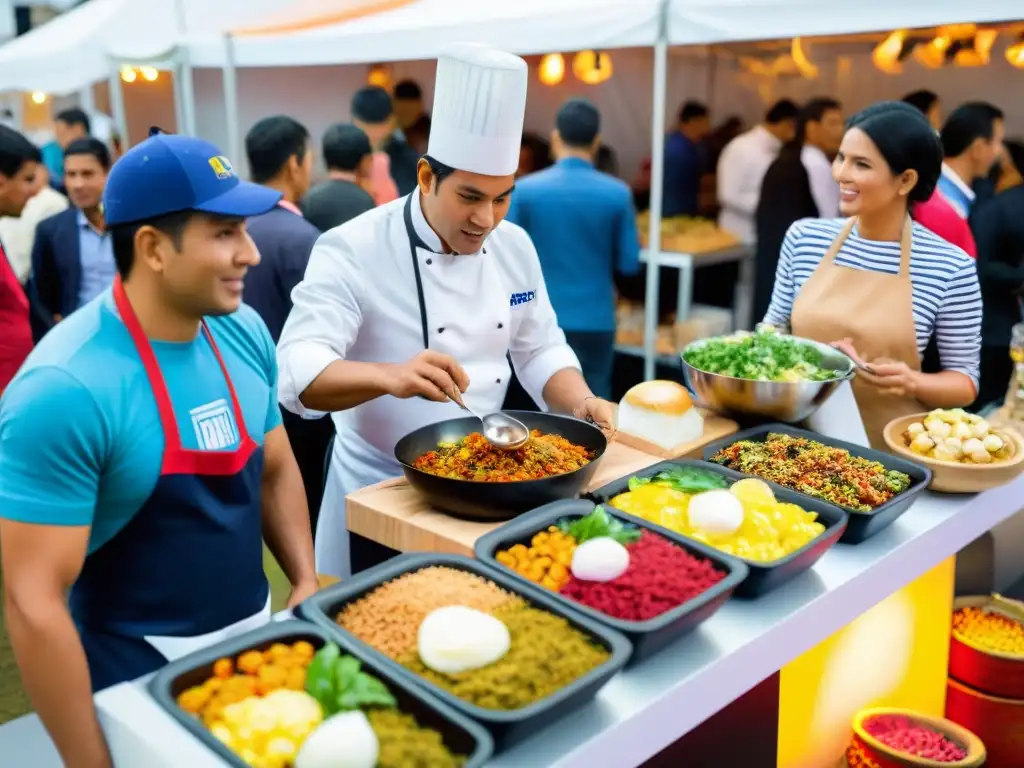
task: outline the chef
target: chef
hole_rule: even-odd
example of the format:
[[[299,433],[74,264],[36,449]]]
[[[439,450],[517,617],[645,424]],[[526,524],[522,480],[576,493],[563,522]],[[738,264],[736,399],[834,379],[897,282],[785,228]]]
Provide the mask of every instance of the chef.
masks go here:
[[[293,291],[294,306],[278,344],[280,399],[285,408],[305,417],[332,411],[337,431],[316,538],[316,562],[319,572],[345,577],[351,570],[344,506],[347,493],[402,473],[393,451],[399,438],[424,425],[465,415],[458,403],[462,401],[479,414],[501,409],[513,367],[526,390],[540,406],[611,425],[613,405],[595,397],[587,386],[550,303],[535,248],[524,230],[505,220],[517,170],[526,100],[528,69],[522,58],[481,45],[458,44],[439,56],[428,154],[418,162],[416,190],[410,195],[366,213],[322,235],[312,253],[304,279]]]

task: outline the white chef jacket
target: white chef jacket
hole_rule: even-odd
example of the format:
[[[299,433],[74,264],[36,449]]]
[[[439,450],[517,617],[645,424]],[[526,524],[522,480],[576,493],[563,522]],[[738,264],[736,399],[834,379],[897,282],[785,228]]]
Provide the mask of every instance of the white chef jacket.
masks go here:
[[[759,200],[763,179],[770,165],[777,157],[783,143],[763,126],[758,125],[733,139],[724,149],[719,159],[716,175],[717,196],[721,209],[718,222],[720,228],[732,233],[744,243],[754,243],[756,239],[755,214]]]
[[[298,397],[325,368],[337,360],[386,363],[404,363],[425,349],[411,242],[416,240],[415,256],[420,275],[430,349],[451,355],[465,368],[471,382],[464,399],[475,412],[486,413],[501,409],[509,382],[508,352],[524,389],[543,407],[542,390],[558,370],[580,367],[559,326],[547,294],[536,249],[523,228],[504,220],[488,236],[480,254],[444,255],[440,239],[425,222],[417,191],[410,198],[402,198],[370,211],[322,235],[313,249],[303,281],[292,292],[293,306],[278,343],[279,400],[290,411],[309,418],[320,415],[303,407]],[[402,473],[393,451],[398,439],[425,425],[466,415],[457,404],[383,396],[333,415],[337,433],[317,528],[316,561],[317,571],[345,578],[351,571],[344,505],[346,494]],[[407,230],[405,217],[407,202],[413,235]]]
[[[834,178],[832,168],[832,163],[821,148],[806,143],[801,149],[801,162],[807,173],[813,200],[818,210],[819,218],[834,218],[839,217],[840,191],[839,185]]]

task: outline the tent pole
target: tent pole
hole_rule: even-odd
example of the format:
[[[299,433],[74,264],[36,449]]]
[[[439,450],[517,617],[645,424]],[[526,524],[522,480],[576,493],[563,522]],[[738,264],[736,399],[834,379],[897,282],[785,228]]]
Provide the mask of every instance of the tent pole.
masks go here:
[[[233,163],[240,163],[242,154],[239,139],[238,94],[235,49],[234,37],[230,32],[224,36],[225,56],[222,71],[228,156]]]
[[[665,126],[666,118],[669,0],[662,0],[659,16],[659,33],[654,47],[652,136],[649,235],[646,263],[646,284],[644,308],[644,381],[655,378],[655,368],[659,301],[661,230],[663,194]]]
[[[178,84],[177,94],[180,100],[180,108],[176,108],[176,115],[180,113],[181,121],[177,127],[178,131],[186,135],[195,136],[197,132],[195,110],[195,102],[193,78],[193,74],[188,47],[188,27],[185,8],[183,0],[176,0],[175,4],[179,41],[175,56],[177,64],[175,73]]]
[[[173,93],[175,114],[175,128],[176,132],[183,132],[186,122],[186,117],[184,113],[184,99],[182,91],[182,73],[180,55],[180,49],[175,50],[173,71],[174,83]]]
[[[128,127],[119,64],[114,58],[108,58],[110,70],[108,78],[111,115],[121,139],[123,151],[127,151],[131,144],[128,132]]]

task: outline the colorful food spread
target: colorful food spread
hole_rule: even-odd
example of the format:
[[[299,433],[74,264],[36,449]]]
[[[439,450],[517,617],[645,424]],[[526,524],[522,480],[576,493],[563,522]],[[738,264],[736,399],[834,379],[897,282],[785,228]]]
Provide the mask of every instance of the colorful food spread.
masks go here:
[[[425,679],[466,702],[492,710],[516,710],[543,699],[595,669],[609,659],[609,652],[566,620],[535,606],[480,575],[449,567],[433,566],[407,573],[380,586],[345,606],[335,618],[341,627]]]
[[[397,709],[397,701],[384,683],[363,671],[358,659],[341,653],[337,645],[329,642],[316,652],[310,642],[302,641],[289,645],[277,642],[265,651],[249,650],[234,658],[216,660],[210,679],[181,693],[176,701],[183,710],[199,718],[212,734],[252,768],[404,768],[415,764],[455,768],[466,759],[449,753],[439,732],[419,726],[414,717]]]
[[[573,472],[588,464],[593,458],[594,452],[574,444],[560,436],[532,430],[530,442],[518,450],[502,450],[495,447],[479,432],[471,433],[457,443],[440,443],[437,448],[422,455],[413,462],[413,467],[429,474],[454,479],[482,482],[510,482],[540,479]]]
[[[954,611],[952,627],[953,635],[962,642],[980,651],[1005,655],[1024,657],[1024,624],[1000,612],[982,607],[965,607]]]
[[[610,505],[730,554],[759,563],[771,563],[799,550],[825,531],[825,526],[817,521],[817,515],[796,505],[778,501],[767,484],[752,477],[731,484],[726,477],[709,470],[681,465],[647,478],[631,477],[628,491],[611,498]]]
[[[564,520],[533,536],[529,545],[517,544],[496,553],[496,560],[524,577],[581,604],[614,618],[629,621],[647,621],[675,608],[704,593],[727,576],[707,559],[693,556],[682,547],[655,533],[622,523],[599,506],[586,517]]]
[[[911,422],[902,436],[905,446],[915,453],[940,461],[955,462],[966,464],[987,464],[1011,459],[1014,452],[1014,444],[993,430],[987,421],[978,415],[968,413],[960,409],[944,410],[932,410],[921,422]]]
[[[779,334],[774,329],[766,328],[752,333],[743,333],[710,339],[691,346],[683,353],[683,360],[697,370],[729,377],[749,380],[782,382],[825,381],[841,378],[847,372],[823,367],[823,352],[810,342],[791,336]]]
[[[865,732],[877,741],[893,750],[915,757],[922,758],[940,763],[955,763],[967,759],[968,753],[965,748],[945,735],[906,716],[905,715],[878,715],[866,720],[863,725]],[[855,742],[847,751],[847,764],[852,768],[868,768],[877,764],[869,755],[865,755],[862,747]]]
[[[911,477],[899,471],[886,469],[881,463],[852,455],[845,449],[826,445],[814,440],[777,433],[769,433],[764,440],[742,440],[724,448],[711,457],[710,461],[746,474],[754,475],[782,486],[857,512],[872,512],[910,487]]]

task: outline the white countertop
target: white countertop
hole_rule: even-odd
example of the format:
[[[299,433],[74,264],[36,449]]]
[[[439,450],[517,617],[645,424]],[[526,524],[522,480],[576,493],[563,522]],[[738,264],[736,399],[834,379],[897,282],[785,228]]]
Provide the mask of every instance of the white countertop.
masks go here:
[[[781,668],[846,625],[892,593],[916,579],[1021,509],[1024,496],[1024,475],[1012,483],[977,496],[954,496],[925,493],[907,513],[877,535],[858,545],[836,545],[808,573],[757,600],[732,600],[695,632],[609,682],[590,703],[559,720],[558,724],[495,758],[490,765],[511,768],[535,766],[630,768],[647,760]],[[97,696],[97,704],[119,768],[155,768],[171,757],[173,764],[201,768],[223,765],[148,699],[143,681],[111,688]],[[57,764],[37,720],[30,716],[0,728],[0,755],[34,755],[30,764],[39,768]]]

